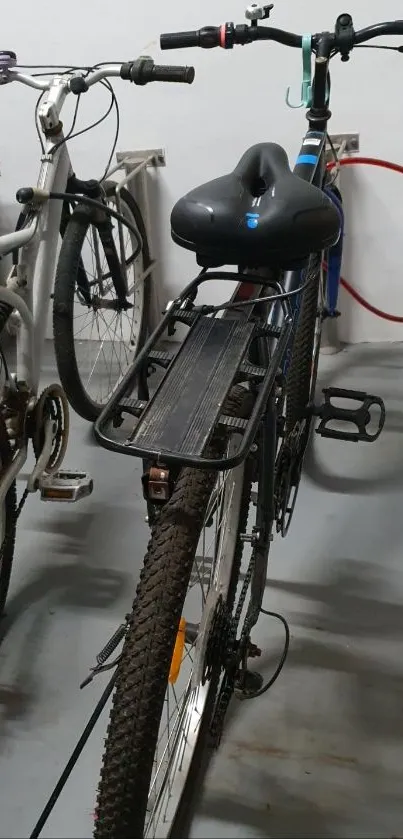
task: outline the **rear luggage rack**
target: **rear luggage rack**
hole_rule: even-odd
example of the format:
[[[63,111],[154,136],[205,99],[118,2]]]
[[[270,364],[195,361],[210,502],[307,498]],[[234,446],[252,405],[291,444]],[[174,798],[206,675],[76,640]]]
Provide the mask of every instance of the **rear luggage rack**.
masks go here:
[[[138,457],[155,463],[218,470],[232,469],[245,459],[253,443],[290,337],[292,326],[292,317],[287,309],[281,330],[262,326],[262,321],[253,317],[253,306],[240,314],[229,309],[222,318],[204,315],[201,307],[193,308],[192,303],[198,285],[208,279],[208,275],[202,275],[184,291],[183,295],[169,308],[162,321],[134,362],[95,424],[95,436],[100,444],[110,450]],[[257,394],[251,415],[247,420],[223,414],[223,406],[232,387],[239,382],[248,382]],[[239,436],[239,446],[228,456],[218,459],[207,458],[205,452],[214,431],[221,425]],[[173,354],[156,349],[164,330],[172,328],[177,320],[189,326],[188,334],[178,350]],[[166,370],[154,395],[147,399],[139,399],[132,395],[144,372],[158,365]],[[267,368],[250,363],[249,354],[252,343],[263,335],[271,340],[273,350]],[[137,420],[129,437],[124,442],[112,438],[107,432],[107,428],[120,426],[125,413]],[[242,276],[242,280],[259,286],[256,298],[261,290],[262,280]]]

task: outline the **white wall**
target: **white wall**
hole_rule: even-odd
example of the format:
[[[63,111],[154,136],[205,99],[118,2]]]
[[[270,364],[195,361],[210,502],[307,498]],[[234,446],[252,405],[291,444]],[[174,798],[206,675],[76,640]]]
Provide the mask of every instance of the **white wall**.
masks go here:
[[[284,102],[286,85],[293,84],[298,95],[301,58],[299,52],[273,44],[256,44],[230,52],[191,50],[160,54],[157,38],[161,32],[196,28],[229,20],[243,22],[244,4],[241,0],[153,0],[147,3],[135,3],[131,0],[72,0],[60,10],[51,0],[22,1],[8,5],[1,26],[1,48],[16,50],[21,64],[54,63],[89,64],[107,60],[125,60],[146,52],[168,63],[195,63],[198,78],[192,87],[154,85],[141,89],[117,80],[115,85],[122,111],[120,149],[166,147],[168,168],[159,171],[155,192],[158,208],[158,250],[163,263],[163,280],[172,296],[195,272],[194,257],[170,243],[169,212],[176,199],[187,190],[232,168],[247,146],[257,141],[274,140],[284,145],[293,161],[306,125],[303,111],[289,111]],[[403,227],[403,179],[397,175],[360,168],[343,172],[348,211],[345,275],[375,303],[403,314],[403,273],[401,265],[401,243]],[[357,49],[349,65],[334,61],[331,131],[360,130],[362,154],[375,155],[402,162],[403,138],[403,59],[399,54]],[[16,188],[33,183],[38,164],[38,145],[33,122],[35,92],[18,85],[0,88],[1,125],[0,138],[0,212],[11,218]],[[401,0],[386,0],[380,5],[373,0],[350,0],[346,3],[317,0],[277,0],[271,23],[300,32],[332,28],[339,12],[352,12],[357,29],[377,21],[403,17]],[[107,158],[114,131],[113,118],[108,123],[70,144],[76,174],[83,178],[99,176]],[[343,298],[343,338],[353,341],[403,339],[403,328],[378,320]],[[98,117],[109,96],[101,87],[83,97],[79,127]],[[69,125],[68,108],[64,124]],[[220,290],[210,292],[216,298]]]

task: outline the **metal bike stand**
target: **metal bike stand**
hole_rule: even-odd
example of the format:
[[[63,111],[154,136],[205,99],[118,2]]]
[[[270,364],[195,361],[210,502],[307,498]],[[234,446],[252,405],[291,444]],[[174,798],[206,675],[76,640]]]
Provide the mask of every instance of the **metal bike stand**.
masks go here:
[[[166,166],[165,153],[164,149],[148,149],[135,151],[119,152],[116,155],[117,164],[107,173],[107,178],[122,170],[125,174],[122,179],[116,183],[116,193],[117,207],[120,212],[120,192],[125,186],[132,195],[139,207],[145,224],[151,257],[154,253],[150,207],[149,184],[149,175],[148,170]],[[155,328],[159,323],[164,305],[161,284],[156,282],[152,284],[151,303],[151,329]],[[141,275],[140,281],[145,281],[154,269],[156,262],[152,259],[150,267]],[[123,232],[120,225],[119,232],[122,238]]]

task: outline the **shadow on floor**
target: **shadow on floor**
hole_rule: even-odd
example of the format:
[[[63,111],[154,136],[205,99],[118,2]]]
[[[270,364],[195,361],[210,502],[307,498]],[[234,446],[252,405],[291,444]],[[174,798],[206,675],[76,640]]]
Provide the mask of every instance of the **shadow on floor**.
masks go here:
[[[269,579],[265,605],[285,613],[291,627],[291,649],[281,678],[267,695],[247,703],[232,702],[222,747],[208,780],[200,812],[201,824],[222,822],[224,831],[234,825],[244,825],[236,835],[276,837],[395,837],[402,836],[403,812],[403,768],[401,757],[403,746],[403,601],[401,584],[393,585],[397,571],[387,552],[374,561],[374,531],[364,539],[357,559],[338,557],[336,538],[325,553],[318,544],[322,569],[313,580]],[[262,617],[257,641],[265,650],[256,665],[267,681],[277,666],[283,642],[280,632]],[[353,524],[344,518],[339,526],[348,530]],[[391,546],[399,545],[397,524]],[[203,836],[197,830],[192,836]],[[372,561],[364,561],[367,553]]]
[[[73,614],[76,624],[80,625],[80,612],[84,620],[89,620],[89,610],[104,613],[122,599],[123,593],[131,590],[133,582],[129,575],[116,570],[96,567],[77,561],[64,566],[48,565],[40,569],[30,580],[8,603],[7,612],[0,625],[1,653],[12,660],[11,672],[6,673],[6,681],[0,680],[0,706],[3,732],[0,731],[0,744],[11,722],[21,721],[35,711],[36,704],[40,702],[42,689],[39,663],[43,656],[49,638],[54,632],[58,638],[60,634],[58,623],[62,616],[63,625],[69,620],[68,613]],[[24,621],[19,631],[18,648],[7,649],[7,636],[21,617]],[[75,655],[76,641],[66,636],[64,654],[68,662],[71,654]],[[94,658],[99,649],[108,639],[102,636],[95,644],[93,651]],[[122,601],[122,619],[126,611]],[[70,671],[66,666],[66,677]]]
[[[309,447],[305,463],[305,476],[320,488],[333,493],[368,494],[401,486],[403,489],[403,448],[400,443],[400,437],[403,431],[403,384],[400,385],[403,369],[403,344],[390,344],[388,345],[357,345],[333,357],[331,367],[325,364],[325,369],[320,370],[317,387],[317,402],[320,402],[322,389],[329,386],[344,387],[366,391],[382,397],[386,408],[386,422],[381,437],[371,445],[371,461],[374,465],[369,475],[365,475],[365,469],[358,469],[355,475],[338,475],[331,458],[327,463],[327,453],[336,450],[334,441],[320,441],[314,432],[312,438],[316,444]],[[358,446],[369,446],[366,442]],[[348,443],[343,445],[352,446]]]

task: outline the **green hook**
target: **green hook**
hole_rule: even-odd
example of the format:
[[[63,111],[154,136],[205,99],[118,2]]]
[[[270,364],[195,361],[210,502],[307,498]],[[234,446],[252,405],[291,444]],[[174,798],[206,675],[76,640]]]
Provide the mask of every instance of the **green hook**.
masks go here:
[[[312,102],[312,34],[305,34],[302,38],[303,66],[303,77],[301,95],[301,100],[299,104],[293,104],[290,100],[291,88],[288,87],[286,95],[286,102],[289,107],[293,109],[297,109],[303,107],[307,108],[311,106]]]

